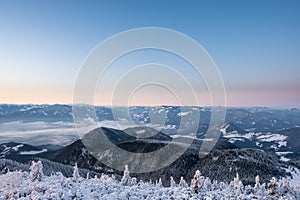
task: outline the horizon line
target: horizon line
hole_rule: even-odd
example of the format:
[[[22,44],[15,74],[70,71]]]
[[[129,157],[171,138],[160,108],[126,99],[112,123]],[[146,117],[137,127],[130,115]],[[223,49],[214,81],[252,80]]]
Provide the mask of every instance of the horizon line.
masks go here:
[[[300,109],[300,106],[267,106],[257,105],[253,106],[249,105],[235,105],[237,106],[231,105],[226,106],[214,105],[215,106],[209,105],[182,105],[168,104],[148,105],[119,105],[111,106],[113,105],[95,104],[95,105],[84,103],[79,104],[67,103],[8,103],[0,102],[0,105],[20,105],[18,106],[27,105],[66,105],[70,106],[77,105],[85,105],[99,107],[144,107],[169,107],[216,107],[235,108],[267,108],[286,109]]]

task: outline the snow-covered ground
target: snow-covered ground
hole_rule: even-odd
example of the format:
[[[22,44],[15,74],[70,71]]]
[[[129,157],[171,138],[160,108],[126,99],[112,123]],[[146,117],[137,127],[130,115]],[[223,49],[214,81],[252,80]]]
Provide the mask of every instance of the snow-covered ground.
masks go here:
[[[43,149],[39,151],[26,151],[20,152],[20,155],[32,155],[39,154],[45,152],[47,152],[47,149]]]
[[[177,184],[173,182],[172,187],[162,187],[161,182],[151,183],[141,181],[137,184],[136,179],[124,175],[120,182],[111,177],[104,175],[100,177],[84,178],[79,177],[75,170],[72,178],[66,178],[60,173],[50,176],[43,176],[39,179],[33,181],[32,177],[37,173],[19,172],[10,172],[6,174],[0,175],[0,200],[9,199],[111,199],[187,199],[248,199],[280,199],[295,200],[300,198],[299,188],[289,186],[285,188],[280,187],[280,182],[277,182],[276,194],[270,195],[270,191],[260,184],[256,185],[256,187],[248,186],[245,187],[235,178],[231,184],[212,182],[209,179],[199,176],[199,192],[196,194],[193,188],[185,184]],[[235,184],[236,180],[238,184]]]

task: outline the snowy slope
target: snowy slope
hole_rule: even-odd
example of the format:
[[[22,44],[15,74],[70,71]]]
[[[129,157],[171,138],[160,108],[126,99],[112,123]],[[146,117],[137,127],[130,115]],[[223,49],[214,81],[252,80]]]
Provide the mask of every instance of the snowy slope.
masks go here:
[[[159,183],[145,182],[141,181],[137,183],[132,178],[130,183],[125,185],[111,177],[104,175],[98,178],[94,177],[87,179],[79,177],[66,178],[60,174],[49,176],[42,176],[41,180],[30,181],[30,176],[28,172],[11,172],[0,176],[0,199],[86,199],[107,199],[111,200],[118,199],[122,200],[129,199],[215,199],[278,199],[295,200],[300,197],[299,188],[291,187],[286,188],[278,187],[274,195],[268,194],[270,193],[262,184],[256,188],[249,186],[244,187],[241,182],[236,189],[234,183],[228,184],[222,182],[218,183],[201,176],[199,178],[200,183],[198,193],[195,193],[193,188],[183,184],[179,186],[178,183],[173,183],[172,187],[162,187]],[[279,181],[276,185],[280,185]]]

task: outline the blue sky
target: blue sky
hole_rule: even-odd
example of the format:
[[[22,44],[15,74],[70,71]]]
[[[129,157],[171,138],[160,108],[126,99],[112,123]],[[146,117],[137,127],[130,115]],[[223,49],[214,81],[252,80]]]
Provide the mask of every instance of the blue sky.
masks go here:
[[[183,33],[193,38],[205,48],[217,65],[223,78],[227,93],[227,101],[229,106],[271,106],[288,107],[295,106],[300,107],[300,55],[300,11],[300,1],[294,1],[193,1],[20,1],[8,1],[0,0],[0,7],[0,103],[71,103],[74,81],[82,63],[92,49],[101,42],[110,36],[129,29],[143,27],[161,27],[173,29]],[[150,53],[150,59],[158,56]]]

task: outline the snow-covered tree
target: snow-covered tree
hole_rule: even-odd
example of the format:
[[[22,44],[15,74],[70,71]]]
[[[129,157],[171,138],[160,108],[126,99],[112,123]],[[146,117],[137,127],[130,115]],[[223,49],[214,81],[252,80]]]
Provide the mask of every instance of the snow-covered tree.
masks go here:
[[[285,177],[283,177],[281,181],[280,187],[288,187],[288,185],[287,181]]]
[[[236,177],[234,177],[233,186],[235,189],[236,189],[240,188],[239,182],[240,182],[239,178],[239,174],[237,173],[236,173]]]
[[[181,177],[179,184],[180,187],[187,188],[188,186],[188,185],[184,179],[185,178]]]
[[[255,191],[251,185],[246,186],[244,190],[237,190],[223,182],[214,181],[212,189],[208,192],[205,185],[209,179],[205,177],[203,188],[196,194],[190,192],[190,188],[180,187],[169,187],[165,188],[158,187],[151,184],[140,181],[138,185],[134,187],[129,187],[121,185],[119,182],[109,181],[114,179],[104,173],[101,177],[102,178],[80,179],[82,181],[72,181],[72,178],[65,177],[60,173],[55,173],[50,176],[45,176],[39,181],[31,182],[29,172],[14,171],[0,176],[0,199],[250,199],[285,199],[289,200],[300,199],[299,187],[293,185],[293,183],[289,184],[287,180],[282,178],[279,185],[276,181],[272,180],[271,183],[277,183],[278,187],[275,196],[270,196],[266,190],[265,192],[264,184],[261,185],[261,189]],[[288,187],[287,193],[281,193],[279,189]]]
[[[36,180],[40,180],[39,181],[42,179],[43,173],[43,165],[41,161],[35,162],[36,161],[32,161],[32,164],[29,169],[30,169],[30,178],[32,182]]]
[[[100,180],[104,183],[109,183],[109,181],[110,177],[107,175],[103,173],[102,173],[100,177]]]
[[[283,177],[280,182],[280,191],[281,195],[287,193],[288,191],[288,183],[285,177]]]
[[[255,178],[255,182],[254,189],[258,190],[258,188],[259,190],[261,186],[260,183],[260,178],[258,174]]]
[[[160,177],[159,180],[156,184],[157,187],[162,187],[163,186],[162,181],[162,179]]]
[[[78,167],[76,162],[75,165],[73,169],[73,175],[72,175],[74,180],[78,180],[79,176],[80,178]]]
[[[121,180],[121,184],[123,185],[130,186],[131,182],[130,172],[128,168],[128,165],[125,165],[125,168],[122,179]]]
[[[198,193],[200,188],[200,178],[201,174],[199,170],[196,170],[195,174],[191,182],[191,187],[195,193]]]
[[[275,195],[276,193],[276,188],[277,190],[276,186],[277,188],[276,182],[276,178],[275,177],[271,177],[273,178],[271,179],[268,187],[269,191],[270,196],[271,195]]]
[[[205,191],[210,191],[212,189],[212,185],[211,181],[208,177],[206,178],[205,178],[203,187]]]
[[[172,187],[176,187],[176,183],[171,175],[170,180],[170,186]]]
[[[137,178],[135,177],[134,176],[131,180],[131,185],[137,185]]]
[[[218,181],[217,180],[213,180],[213,184],[212,182],[211,188],[212,190],[216,190],[218,187]]]

